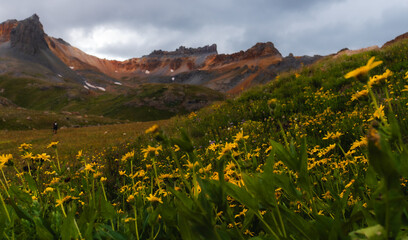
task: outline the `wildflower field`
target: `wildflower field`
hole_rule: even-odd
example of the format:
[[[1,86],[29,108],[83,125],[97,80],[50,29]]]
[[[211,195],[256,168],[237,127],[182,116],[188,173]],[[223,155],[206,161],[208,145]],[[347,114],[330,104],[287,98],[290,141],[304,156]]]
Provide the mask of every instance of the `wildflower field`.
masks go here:
[[[2,239],[404,239],[408,238],[408,147],[408,71],[408,42],[402,41],[383,49],[349,56],[329,57],[296,73],[285,73],[266,85],[253,88],[233,99],[218,103],[187,116],[173,119],[167,126],[153,125],[133,141],[106,148],[97,153],[81,149],[68,159],[58,153],[65,143],[52,141],[43,149],[32,150],[35,144],[25,143],[15,147],[17,153],[0,155],[0,234]]]

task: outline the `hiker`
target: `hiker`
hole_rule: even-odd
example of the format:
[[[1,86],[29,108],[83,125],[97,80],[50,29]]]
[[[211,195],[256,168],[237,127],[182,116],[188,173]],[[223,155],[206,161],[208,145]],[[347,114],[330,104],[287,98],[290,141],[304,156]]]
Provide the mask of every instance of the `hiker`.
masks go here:
[[[57,134],[58,126],[57,122],[55,121],[53,124],[53,130],[54,134]]]

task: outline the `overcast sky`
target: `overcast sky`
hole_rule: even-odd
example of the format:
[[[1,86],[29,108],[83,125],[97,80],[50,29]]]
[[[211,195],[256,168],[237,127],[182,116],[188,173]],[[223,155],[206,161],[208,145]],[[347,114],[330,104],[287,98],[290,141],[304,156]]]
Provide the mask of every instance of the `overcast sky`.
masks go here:
[[[158,49],[171,51],[182,45],[188,47],[197,47],[217,43],[219,53],[231,53],[247,49],[259,42],[271,41],[284,57],[290,53],[297,55],[330,54],[346,47],[356,49],[373,45],[381,45],[399,35],[408,32],[408,0],[402,0],[132,0],[0,0],[0,22],[10,19],[22,20],[37,12],[47,34],[64,40],[90,54],[103,58],[123,60],[134,57],[140,57]]]

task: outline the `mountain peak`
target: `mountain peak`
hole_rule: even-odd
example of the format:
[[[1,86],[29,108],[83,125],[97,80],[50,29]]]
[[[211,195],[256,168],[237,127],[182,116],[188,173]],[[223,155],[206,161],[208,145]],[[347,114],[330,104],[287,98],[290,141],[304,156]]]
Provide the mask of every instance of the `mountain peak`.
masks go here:
[[[32,16],[23,20],[18,22],[17,26],[12,29],[10,33],[10,37],[11,47],[29,55],[34,55],[41,49],[49,49],[45,39],[45,34],[41,23],[37,14],[33,14]]]
[[[149,54],[148,57],[153,57],[172,56],[176,56],[178,57],[183,56],[200,55],[204,55],[217,54],[217,47],[216,43],[211,45],[207,45],[203,47],[193,48],[188,48],[184,46],[180,46],[179,48],[174,51],[170,51],[156,50]]]

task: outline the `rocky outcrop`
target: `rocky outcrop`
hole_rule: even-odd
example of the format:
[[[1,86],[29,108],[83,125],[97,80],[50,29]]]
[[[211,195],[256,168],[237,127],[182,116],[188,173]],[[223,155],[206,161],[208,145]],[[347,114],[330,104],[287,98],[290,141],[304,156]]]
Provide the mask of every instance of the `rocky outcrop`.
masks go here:
[[[8,99],[4,97],[1,97],[0,95],[0,107],[14,107],[18,106],[16,105],[11,101]]]
[[[282,57],[279,51],[275,48],[273,43],[271,42],[267,42],[265,43],[258,43],[249,49],[245,51],[241,51],[236,53],[230,54],[220,54],[215,57],[213,61],[214,66],[215,65],[220,64],[224,64],[236,61],[253,59],[256,58],[268,57],[273,56],[277,56]]]
[[[47,41],[46,43],[45,39],[45,35],[42,24],[39,22],[39,17],[35,14],[30,17],[24,20],[18,22],[17,26],[12,29],[10,33],[10,39],[11,47],[16,49],[26,54],[30,55],[34,55],[40,51],[40,49],[48,49]]]
[[[203,47],[193,48],[187,48],[183,46],[181,46],[177,49],[174,51],[168,51],[156,50],[144,57],[186,57],[194,55],[207,55],[218,54],[217,49],[217,45],[215,44],[211,44],[213,45],[207,45]]]
[[[340,56],[345,55],[349,56],[360,53],[370,51],[377,50],[380,48],[376,45],[375,45],[373,46],[372,46],[355,50],[351,50],[347,48],[344,48],[339,51],[335,54],[334,53],[333,58],[336,58]]]
[[[406,33],[405,33],[401,35],[398,36],[392,40],[385,43],[382,47],[383,48],[393,44],[393,43],[406,39],[408,39],[408,32]]]
[[[0,43],[6,42],[10,40],[10,34],[13,28],[14,28],[17,26],[18,22],[17,20],[9,20],[0,24]]]
[[[288,71],[293,70],[299,69],[304,66],[306,66],[312,64],[318,60],[322,58],[323,57],[319,55],[309,56],[294,56],[293,54],[289,54],[288,56],[283,58],[279,63],[272,65],[270,65],[267,69],[277,74]]]

